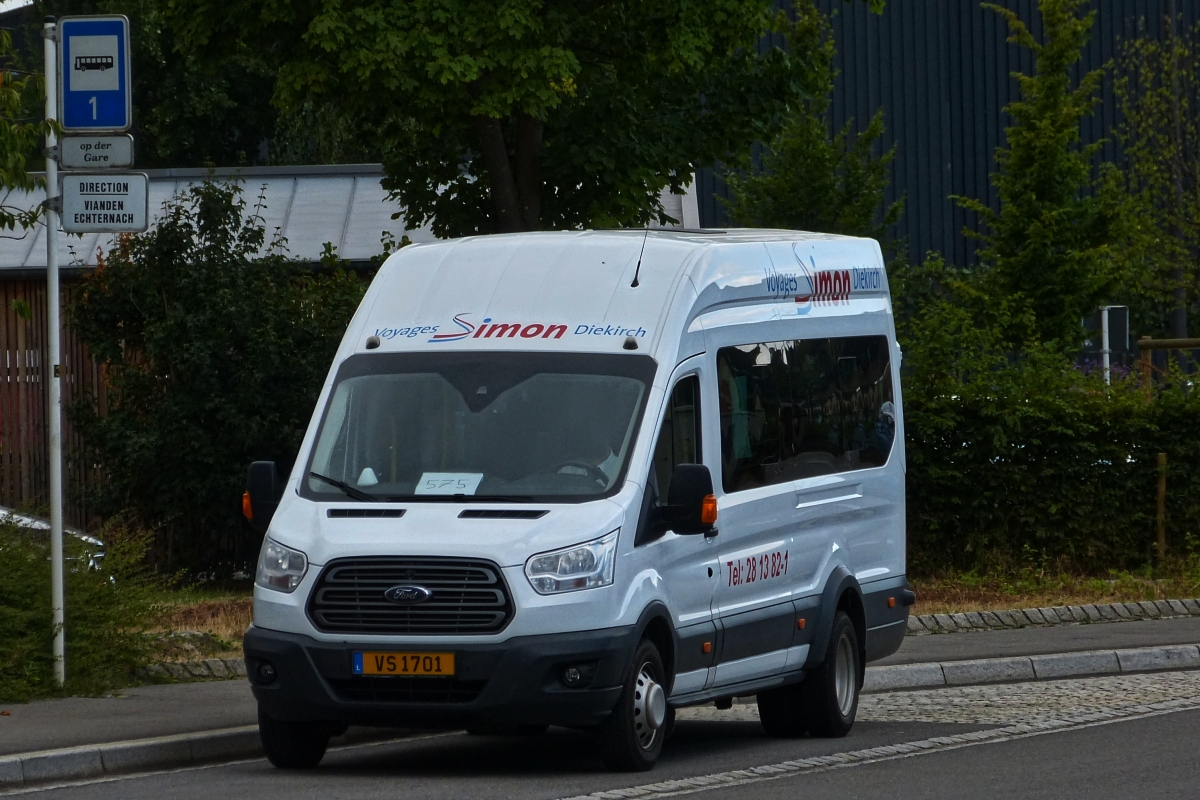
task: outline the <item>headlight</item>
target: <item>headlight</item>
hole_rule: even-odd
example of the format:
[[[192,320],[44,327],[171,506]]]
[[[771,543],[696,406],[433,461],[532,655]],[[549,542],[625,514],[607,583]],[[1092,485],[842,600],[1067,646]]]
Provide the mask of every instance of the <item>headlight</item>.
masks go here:
[[[605,586],[613,583],[615,556],[619,529],[601,538],[586,543],[531,557],[526,563],[525,572],[534,589],[540,594],[550,594]]]
[[[255,583],[262,587],[287,593],[293,592],[299,585],[307,570],[307,559],[304,553],[288,548],[269,538],[265,538],[260,554]]]

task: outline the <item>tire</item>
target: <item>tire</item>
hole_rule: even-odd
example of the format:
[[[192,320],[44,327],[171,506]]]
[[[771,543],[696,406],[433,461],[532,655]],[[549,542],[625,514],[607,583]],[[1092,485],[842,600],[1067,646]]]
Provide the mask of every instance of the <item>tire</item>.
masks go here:
[[[805,731],[799,688],[801,684],[793,684],[757,693],[757,703],[761,723],[767,735],[776,738],[795,738],[803,735]]]
[[[668,681],[659,652],[652,642],[644,639],[636,649],[627,673],[622,692],[611,715],[598,729],[602,753],[606,764],[614,771],[629,772],[646,771],[652,769],[661,752],[667,733],[665,725],[667,714],[666,694]]]
[[[261,742],[266,755],[271,764],[280,769],[303,769],[317,767],[326,751],[333,727],[323,722],[296,722],[273,719],[260,708],[258,712],[258,721]]]
[[[814,736],[826,738],[838,738],[846,736],[850,732],[855,719],[861,686],[862,658],[854,625],[847,613],[838,610],[835,616],[825,657],[820,666],[808,674],[799,687],[800,709],[805,728]]]

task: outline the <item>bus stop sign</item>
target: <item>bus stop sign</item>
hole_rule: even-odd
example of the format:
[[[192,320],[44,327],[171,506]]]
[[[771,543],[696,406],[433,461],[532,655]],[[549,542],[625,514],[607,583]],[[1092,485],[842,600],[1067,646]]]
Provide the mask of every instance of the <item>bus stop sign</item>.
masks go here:
[[[122,15],[64,17],[59,20],[59,121],[64,131],[125,131],[132,125],[132,109],[128,19]]]

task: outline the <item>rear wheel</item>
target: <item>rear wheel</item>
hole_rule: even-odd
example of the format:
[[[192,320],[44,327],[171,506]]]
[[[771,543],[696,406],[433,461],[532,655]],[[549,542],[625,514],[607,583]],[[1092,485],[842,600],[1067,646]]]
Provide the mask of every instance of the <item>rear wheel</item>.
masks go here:
[[[835,616],[829,644],[822,664],[808,675],[799,687],[799,696],[804,725],[813,736],[835,738],[846,736],[854,724],[860,691],[861,657],[857,633],[849,616],[839,610]]]
[[[652,642],[644,639],[637,648],[620,697],[611,715],[600,727],[598,731],[606,764],[613,770],[629,772],[650,770],[659,757],[668,731],[666,725],[669,709],[666,699],[666,678],[660,654]]]
[[[279,720],[269,716],[260,707],[258,714],[260,738],[267,758],[276,768],[291,769],[313,768],[319,764],[325,753],[334,728],[331,724],[320,722],[299,722]]]

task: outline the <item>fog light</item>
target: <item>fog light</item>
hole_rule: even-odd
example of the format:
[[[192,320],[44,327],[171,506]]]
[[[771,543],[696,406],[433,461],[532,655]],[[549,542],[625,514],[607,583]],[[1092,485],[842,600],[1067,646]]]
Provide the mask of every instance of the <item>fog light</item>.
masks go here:
[[[583,675],[579,668],[572,666],[564,669],[562,675],[562,682],[568,686],[577,686],[583,681]]]
[[[269,662],[263,662],[258,669],[258,673],[263,682],[268,683],[274,681],[277,675],[275,667]]]

